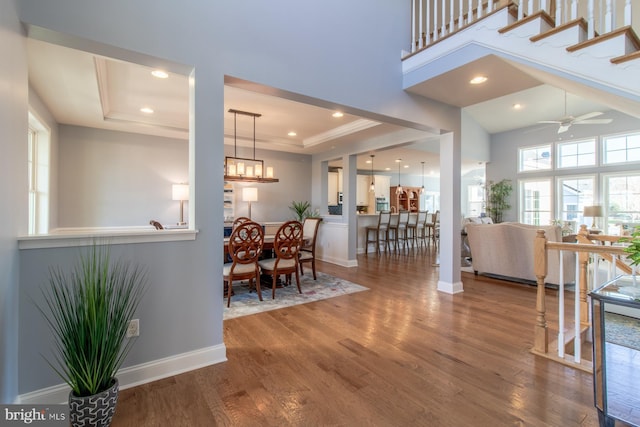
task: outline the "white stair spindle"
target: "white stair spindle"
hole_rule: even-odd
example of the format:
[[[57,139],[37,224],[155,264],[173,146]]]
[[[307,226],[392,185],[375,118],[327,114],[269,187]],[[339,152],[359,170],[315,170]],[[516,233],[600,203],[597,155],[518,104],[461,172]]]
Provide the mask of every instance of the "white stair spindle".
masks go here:
[[[623,25],[626,26],[630,26],[632,23],[632,0],[627,0],[625,1],[624,12],[624,21]]]
[[[604,25],[604,33],[612,32],[613,24],[612,4],[612,0],[606,0],[605,4]]]
[[[540,0],[539,6],[539,10],[542,11],[546,11],[547,9],[547,7],[546,0]]]
[[[570,20],[574,20],[577,19],[578,0],[571,0],[571,11]]]
[[[425,43],[426,45],[430,44],[431,38],[431,16],[430,12],[431,8],[431,3],[429,0],[425,0],[427,1],[426,6],[425,31]]]
[[[529,0],[528,3],[528,8],[527,12],[528,16],[531,16],[533,14],[534,10],[534,0]]]
[[[423,36],[424,32],[423,23],[423,6],[424,0],[419,0],[419,8],[418,12],[419,20],[418,36],[419,40],[418,45],[421,50],[424,46]]]
[[[487,13],[491,13],[493,10],[493,0],[488,0],[487,5]]]
[[[555,9],[554,13],[556,26],[561,25],[559,24],[563,22],[562,17],[563,3],[561,0],[557,0],[555,5]]]
[[[439,37],[439,30],[440,28],[438,24],[438,5],[441,0],[434,0],[433,3],[433,41],[435,42]]]
[[[472,22],[473,22],[473,2],[472,0],[468,0],[467,20],[466,23],[469,24]]]
[[[580,294],[579,289],[576,289],[574,293],[574,363],[580,363],[581,357],[581,330],[580,301]]]
[[[458,21],[458,25],[457,29],[461,29],[464,25],[464,19],[463,8],[464,6],[463,1],[465,0],[459,0],[459,10]]]
[[[563,267],[564,263],[560,261],[559,266],[559,277],[558,304],[558,336],[557,340],[558,344],[558,357],[563,358],[564,356],[565,339],[564,336],[565,323],[564,296],[565,296],[564,289],[564,278]],[[560,260],[564,259],[563,258],[563,251],[560,249],[559,254]]]
[[[595,25],[594,18],[594,0],[588,0],[587,13],[587,38],[590,39],[594,38],[595,34],[595,30],[594,25]]]
[[[517,18],[518,20],[522,20],[524,17],[524,4],[525,0],[520,0],[519,4],[518,5],[518,11]]]
[[[449,9],[449,26],[447,34],[450,34],[454,32],[454,0],[450,0]]]
[[[411,22],[411,35],[412,33],[411,42],[411,46],[410,51],[415,53],[416,49],[416,39],[415,41],[416,33],[416,9],[415,0],[412,0],[412,4],[411,11],[412,15]]]

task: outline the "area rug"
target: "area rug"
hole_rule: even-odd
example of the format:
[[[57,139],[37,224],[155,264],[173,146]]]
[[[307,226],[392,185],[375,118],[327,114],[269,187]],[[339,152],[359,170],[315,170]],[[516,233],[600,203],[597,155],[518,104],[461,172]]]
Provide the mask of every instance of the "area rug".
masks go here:
[[[317,280],[314,280],[310,271],[300,278],[300,283],[302,294],[299,293],[293,276],[291,285],[276,289],[276,298],[271,300],[271,288],[262,286],[263,301],[259,301],[256,291],[250,293],[246,282],[242,284],[235,283],[233,288],[234,294],[231,299],[231,307],[226,308],[226,298],[223,318],[226,320],[234,318],[316,301],[367,290],[369,288],[317,271]]]
[[[606,312],[605,315],[605,341],[630,348],[640,351],[640,320],[632,317]]]

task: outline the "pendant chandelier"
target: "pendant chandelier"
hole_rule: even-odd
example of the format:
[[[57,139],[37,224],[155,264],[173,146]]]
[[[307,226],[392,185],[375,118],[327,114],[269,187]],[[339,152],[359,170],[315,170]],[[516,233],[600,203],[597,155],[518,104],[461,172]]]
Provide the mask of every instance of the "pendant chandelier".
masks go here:
[[[273,167],[269,166],[265,169],[264,165],[264,161],[255,157],[256,143],[255,118],[261,117],[261,114],[231,109],[227,111],[234,114],[234,156],[225,156],[224,169],[224,180],[226,181],[266,183],[279,182],[279,180],[273,177]],[[237,115],[243,115],[253,117],[253,158],[245,158],[237,157]]]
[[[422,166],[422,186],[420,190],[420,194],[424,194],[425,193],[424,178],[424,166],[425,162],[423,161],[421,162]]]
[[[371,192],[375,192],[375,184],[373,170],[373,163],[375,155],[370,155],[371,159],[371,182],[369,190]]]
[[[400,176],[400,171],[401,163],[402,159],[397,159],[396,161],[398,164],[398,185],[396,189],[396,195],[403,193],[403,189],[401,185]]]

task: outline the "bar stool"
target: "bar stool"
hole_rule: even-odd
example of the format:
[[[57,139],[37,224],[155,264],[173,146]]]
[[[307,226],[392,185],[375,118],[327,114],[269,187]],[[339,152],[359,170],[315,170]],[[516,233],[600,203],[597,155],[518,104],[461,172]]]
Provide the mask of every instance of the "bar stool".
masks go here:
[[[390,211],[380,211],[377,226],[367,226],[365,230],[365,254],[368,254],[368,249],[369,243],[374,243],[376,248],[376,253],[380,253],[380,243],[384,243],[388,250],[389,244],[389,223],[391,216]]]

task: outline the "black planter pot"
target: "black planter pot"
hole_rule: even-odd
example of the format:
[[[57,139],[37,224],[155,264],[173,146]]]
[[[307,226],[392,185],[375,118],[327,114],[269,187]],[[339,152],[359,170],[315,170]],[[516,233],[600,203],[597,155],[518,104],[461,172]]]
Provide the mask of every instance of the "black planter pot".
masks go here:
[[[70,418],[71,425],[74,427],[108,427],[111,423],[116,407],[118,396],[119,384],[117,378],[114,378],[112,386],[108,389],[92,396],[78,397],[71,392],[69,396]]]

